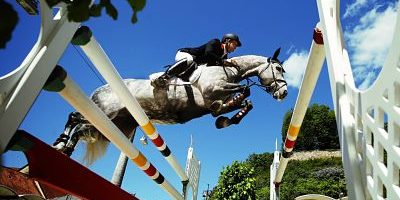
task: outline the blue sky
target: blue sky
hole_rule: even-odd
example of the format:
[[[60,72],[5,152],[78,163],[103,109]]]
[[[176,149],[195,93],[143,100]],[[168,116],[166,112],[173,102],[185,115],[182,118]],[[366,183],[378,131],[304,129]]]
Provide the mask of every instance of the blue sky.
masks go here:
[[[207,116],[180,125],[155,125],[180,163],[184,166],[191,135],[193,135],[195,152],[202,163],[199,192],[199,200],[203,190],[216,185],[220,171],[235,160],[243,161],[252,153],[274,152],[275,148],[275,139],[280,138],[282,121],[285,112],[294,107],[312,38],[312,31],[318,21],[317,5],[315,1],[272,1],[258,0],[237,2],[224,0],[218,1],[207,0],[196,1],[172,0],[170,1],[148,1],[143,11],[138,14],[139,23],[132,25],[130,21],[131,12],[126,1],[114,1],[119,13],[118,21],[114,21],[103,13],[103,17],[92,19],[84,24],[92,28],[94,35],[124,78],[147,78],[149,74],[162,70],[162,67],[173,62],[177,48],[200,45],[212,38],[220,38],[224,33],[233,32],[240,36],[243,46],[230,56],[253,54],[267,56],[271,56],[276,48],[282,47],[280,59],[285,61],[286,76],[289,86],[289,96],[282,102],[277,102],[259,88],[252,88],[251,98],[255,107],[244,120],[238,125],[219,130],[214,127],[215,118]],[[380,70],[393,34],[397,1],[341,0],[342,24],[357,86],[365,90],[372,84]],[[57,94],[42,91],[20,127],[51,145],[63,129],[67,116],[73,109]],[[28,16],[15,1],[9,1],[19,13],[20,20],[6,49],[0,50],[0,76],[5,75],[20,64],[30,50],[38,37],[40,20],[38,16]],[[102,84],[83,60],[73,46],[70,45],[59,62],[88,95]],[[132,163],[129,163],[126,175],[122,186],[127,192],[135,193],[141,199],[169,199],[169,196]],[[143,147],[138,140],[143,134],[138,130],[134,144],[179,191],[181,186],[179,178],[152,144]],[[106,155],[89,168],[110,181],[120,151],[110,144]],[[324,66],[311,102],[332,106],[327,70]],[[25,162],[24,155],[16,153],[8,153],[4,155],[4,163],[9,166],[22,166]],[[83,145],[79,144],[73,158],[80,161],[82,157]]]

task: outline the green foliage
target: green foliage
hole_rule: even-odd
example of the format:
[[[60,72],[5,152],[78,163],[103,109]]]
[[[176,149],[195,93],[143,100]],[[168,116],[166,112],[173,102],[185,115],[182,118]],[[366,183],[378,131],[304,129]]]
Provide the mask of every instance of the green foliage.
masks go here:
[[[79,22],[87,21],[91,17],[97,17],[101,16],[101,11],[105,8],[106,12],[112,19],[116,20],[118,17],[118,12],[114,5],[112,4],[111,0],[101,0],[98,2],[96,1],[89,7],[91,0],[81,0],[77,1],[63,0],[46,0],[47,4],[52,7],[61,2],[66,3],[68,11],[68,18],[70,21]],[[146,0],[127,0],[127,1],[133,12],[131,20],[132,24],[137,22],[137,13],[145,8]]]
[[[137,21],[137,12],[141,11],[145,6],[146,0],[135,0],[137,1],[131,0],[127,0],[130,5],[134,11],[132,16],[131,21],[132,23],[136,23]]]
[[[280,199],[294,199],[299,196],[306,194],[320,194],[336,198],[347,195],[346,186],[341,158],[332,157],[334,158],[321,158],[301,161],[291,160],[286,169],[280,189]],[[212,199],[251,199],[268,200],[270,193],[270,167],[273,161],[273,153],[265,153],[261,154],[251,154],[243,164],[236,161],[230,166],[226,167],[221,173],[218,183],[213,192]],[[314,104],[307,111],[296,144],[295,150],[309,150],[340,149],[334,112],[327,106]],[[282,138],[285,139],[290,120],[292,115],[292,111],[288,111],[284,117],[282,129]],[[240,191],[243,193],[246,178],[251,184],[249,190],[253,192],[254,196],[242,198]],[[251,168],[252,173],[244,173]]]
[[[0,0],[0,17],[1,21],[0,26],[0,49],[6,47],[6,43],[11,40],[12,31],[13,31],[17,24],[19,19],[17,13],[10,4],[2,0]]]
[[[341,158],[320,158],[315,159],[300,161],[293,160],[289,162],[282,180],[280,191],[281,199],[294,199],[299,196],[310,193],[326,195],[335,198],[339,198],[342,194],[347,195],[344,175],[344,171],[342,165]],[[253,191],[257,200],[268,200],[269,196],[270,166],[273,160],[273,153],[264,153],[262,154],[251,154],[245,162],[241,163],[236,161],[230,166],[226,167],[220,175],[217,187],[214,188],[211,199],[247,199],[237,195],[239,190],[236,189],[238,185],[244,185],[243,180],[246,178],[238,178],[239,176],[250,178],[254,180],[251,191]],[[250,169],[254,169],[249,175],[244,172]]]
[[[328,106],[314,104],[308,108],[306,113],[296,142],[295,151],[314,150],[339,149],[340,145],[337,130],[335,115],[334,111],[330,110]],[[287,111],[284,117],[282,128],[282,138],[284,142],[290,122],[292,111]]]
[[[81,22],[86,21],[90,19],[90,17],[97,17],[101,16],[102,11],[105,7],[106,12],[112,19],[116,20],[118,17],[118,11],[112,3],[111,0],[103,0],[95,1],[90,7],[91,0],[77,0],[73,1],[69,0],[45,0],[49,7],[53,7],[60,3],[64,3],[67,5],[68,15],[68,20],[75,22]],[[5,48],[7,42],[11,40],[12,33],[14,29],[18,22],[18,14],[10,4],[5,2],[4,0],[0,0],[0,19],[2,19],[2,23],[0,23],[0,49]],[[131,8],[132,12],[131,22],[134,24],[138,21],[137,17],[137,13],[143,10],[146,4],[146,0],[126,0]]]
[[[231,166],[225,167],[221,173],[218,181],[218,185],[213,189],[212,195],[210,199],[223,200],[221,199],[228,200],[251,200],[257,199],[256,197],[255,188],[254,169],[249,166],[248,164],[235,161]]]
[[[291,161],[289,162],[285,173],[283,178],[284,182],[281,186],[280,191],[280,195],[281,199],[293,199],[299,196],[306,194],[320,194],[332,197],[333,198],[339,198],[343,194],[347,194],[344,176],[344,172],[341,163],[341,158],[322,158],[320,159],[314,159],[302,161]]]
[[[283,177],[283,182],[281,185],[280,191],[281,199],[294,199],[299,196],[306,194],[323,194],[334,198],[338,198],[342,195],[347,195],[346,186],[341,158],[320,158],[310,160],[298,161],[294,160],[290,161]],[[251,167],[255,169],[254,179],[255,177],[255,187],[257,199],[264,200],[268,200],[270,188],[269,189],[270,173],[269,168],[273,160],[273,153],[265,153],[263,154],[251,154],[245,162]]]
[[[251,154],[246,161],[255,171],[255,188],[257,197],[261,200],[264,199],[269,199],[269,192],[270,170],[270,166],[272,163],[274,154],[270,153],[264,153],[262,154]]]

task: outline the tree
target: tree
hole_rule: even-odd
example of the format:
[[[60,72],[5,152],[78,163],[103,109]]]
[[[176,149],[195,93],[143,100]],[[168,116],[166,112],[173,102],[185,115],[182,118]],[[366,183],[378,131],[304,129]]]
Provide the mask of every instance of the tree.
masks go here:
[[[79,0],[75,1],[67,0],[46,0],[46,3],[50,6],[48,7],[53,7],[59,3],[63,3],[67,4],[68,16],[69,21],[78,22],[88,21],[90,17],[97,17],[101,16],[102,10],[105,8],[107,14],[115,20],[118,18],[118,11],[111,2],[111,0],[99,0],[99,2],[95,1],[90,7],[91,0]],[[0,19],[2,19],[2,23],[0,23],[0,49],[5,48],[8,41],[11,40],[12,31],[13,31],[18,22],[18,15],[11,5],[3,0],[0,0]],[[127,1],[133,12],[131,19],[131,21],[133,24],[137,22],[137,13],[143,9],[146,3],[146,0],[127,0]],[[24,0],[29,2],[30,5],[34,5],[38,2],[35,0]]]
[[[218,181],[218,185],[213,189],[212,195],[210,199],[214,199],[217,200],[221,199],[232,200],[252,200],[256,199],[255,182],[254,173],[254,169],[247,164],[242,162],[235,161],[232,165],[225,167],[221,173]]]
[[[255,183],[255,187],[257,198],[259,200],[265,200],[269,199],[270,194],[269,193],[270,170],[270,166],[272,163],[274,157],[274,153],[265,153],[261,154],[252,154],[246,159],[246,163],[248,163],[251,168],[254,168],[255,174],[254,173]]]
[[[6,43],[11,39],[12,32],[16,26],[18,22],[19,18],[17,13],[10,4],[7,3],[2,0],[0,0],[0,19],[2,20],[0,24],[0,49],[6,47]]]
[[[339,149],[340,147],[335,116],[334,111],[330,110],[329,106],[323,105],[314,104],[308,108],[306,113],[296,142],[296,146],[294,150],[298,151],[309,150]],[[293,111],[287,111],[284,117],[282,128],[282,138],[284,142],[290,122]]]
[[[294,199],[299,196],[312,193],[321,194],[336,198],[340,197],[347,194],[343,167],[342,162],[340,157],[333,157],[329,158],[314,158],[310,160],[296,160],[290,161],[284,175],[280,190],[281,199]],[[257,200],[266,200],[270,199],[270,166],[273,160],[273,153],[263,153],[261,154],[252,154],[247,158],[245,162],[239,164],[246,164],[247,168],[254,169],[251,177],[254,178],[254,188]],[[228,188],[230,184],[219,184],[214,189],[213,194],[218,192],[217,187]],[[215,194],[212,199],[228,199],[227,196],[220,196],[216,197]],[[221,173],[220,180],[222,179],[223,173]],[[234,177],[230,175],[227,177]]]
[[[283,178],[284,181],[280,189],[280,199],[294,199],[299,196],[307,194],[322,194],[337,199],[343,195],[347,195],[344,173],[341,158],[337,157],[338,158],[320,158],[300,161],[294,160],[289,162]]]

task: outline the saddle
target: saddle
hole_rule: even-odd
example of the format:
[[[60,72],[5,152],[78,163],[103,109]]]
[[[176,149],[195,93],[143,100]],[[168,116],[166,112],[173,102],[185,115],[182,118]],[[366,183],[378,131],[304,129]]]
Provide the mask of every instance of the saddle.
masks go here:
[[[201,65],[197,67],[197,69],[187,78],[183,78],[174,76],[166,80],[166,85],[174,85],[178,86],[191,85],[196,82],[199,78],[201,76],[202,72],[206,66],[205,65]],[[150,74],[149,77],[151,83],[155,83],[153,82],[166,73],[164,72],[155,72],[157,73]]]

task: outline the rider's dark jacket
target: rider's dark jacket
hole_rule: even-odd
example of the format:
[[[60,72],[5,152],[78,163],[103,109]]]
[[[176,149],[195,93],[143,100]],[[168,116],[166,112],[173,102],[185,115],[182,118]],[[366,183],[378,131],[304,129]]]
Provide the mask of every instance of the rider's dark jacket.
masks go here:
[[[221,45],[221,43],[219,39],[213,39],[208,42],[198,47],[190,48],[183,48],[179,49],[179,51],[184,52],[191,54],[194,58],[194,62],[198,64],[216,65],[222,65],[223,61],[223,59],[227,59],[227,54],[224,54],[224,50]]]

